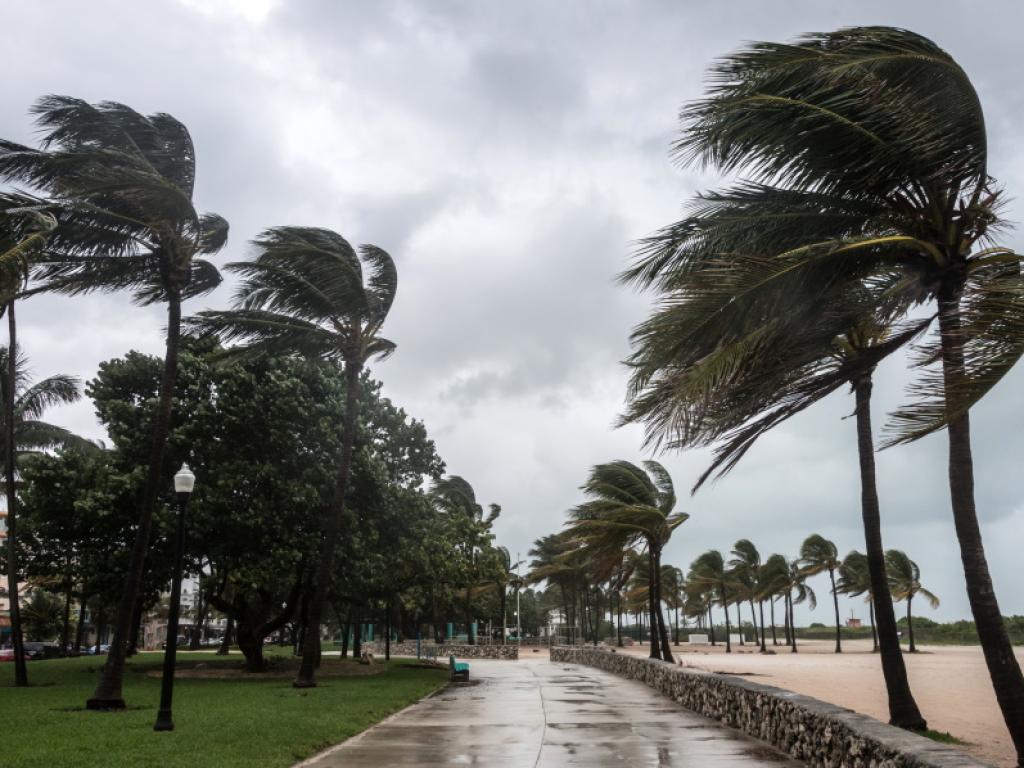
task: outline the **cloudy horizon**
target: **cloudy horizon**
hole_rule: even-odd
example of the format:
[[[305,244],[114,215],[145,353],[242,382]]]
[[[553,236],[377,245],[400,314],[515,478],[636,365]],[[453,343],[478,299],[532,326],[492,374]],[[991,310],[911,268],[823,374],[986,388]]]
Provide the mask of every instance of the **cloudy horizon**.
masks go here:
[[[1014,43],[1024,12],[1013,2],[987,3],[983,28],[969,5],[867,2],[846,10],[811,2],[712,6],[667,2],[413,2],[335,3],[324,0],[161,0],[152,3],[57,1],[9,4],[8,81],[0,109],[0,136],[32,145],[36,138],[28,109],[44,93],[120,101],[143,113],[169,112],[188,126],[197,150],[197,208],[221,213],[231,224],[231,240],[215,264],[244,259],[248,241],[266,226],[287,224],[331,227],[355,243],[375,243],[395,256],[400,290],[384,333],[399,345],[394,357],[371,368],[387,396],[426,425],[450,473],[465,476],[482,502],[501,504],[497,542],[524,556],[535,539],[558,530],[592,464],[615,459],[647,459],[638,427],[613,428],[624,402],[629,332],[648,312],[649,299],[615,283],[637,239],[678,218],[687,200],[718,181],[714,175],[672,166],[668,156],[680,105],[701,95],[706,66],[749,40],[789,40],[807,32],[867,24],[899,25],[929,36],[961,62],[980,94],[989,130],[990,171],[1007,190],[1006,219],[1022,221],[1024,150],[1017,139],[1024,104]],[[795,556],[804,537],[816,532],[836,541],[841,553],[864,547],[851,397],[842,391],[765,437],[730,475],[690,497],[687,491],[708,463],[709,451],[662,454],[690,518],[672,540],[664,560],[685,569],[702,551],[750,537],[763,553]],[[923,583],[943,600],[938,610],[915,604],[915,614],[941,620],[970,618],[946,485],[945,433],[877,455],[885,545],[905,550],[921,566]],[[137,307],[123,294],[32,299],[19,312],[21,339],[36,377],[61,372],[91,379],[100,362],[135,349],[162,354],[162,309]],[[1016,562],[1024,537],[1024,474],[1018,468],[1024,421],[1019,395],[1024,376],[1019,366],[972,413],[978,510],[1003,615],[1024,614]],[[889,360],[878,370],[874,411],[876,436],[910,378],[902,360]],[[87,401],[52,412],[52,420],[92,438],[105,437]],[[813,580],[821,605],[814,613],[798,607],[798,621],[832,621],[825,576]],[[233,288],[229,280],[215,292],[187,303],[186,312],[227,305]],[[842,613],[868,619],[863,601],[842,599]],[[1024,248],[1020,227],[1003,234],[1006,246]]]

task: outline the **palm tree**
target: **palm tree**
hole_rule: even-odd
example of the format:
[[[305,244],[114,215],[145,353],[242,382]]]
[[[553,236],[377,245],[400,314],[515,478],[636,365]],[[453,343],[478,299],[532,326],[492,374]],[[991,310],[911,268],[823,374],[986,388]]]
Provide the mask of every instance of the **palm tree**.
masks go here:
[[[866,601],[869,606],[869,614],[873,640],[873,653],[879,650],[878,636],[875,625],[874,601],[867,557],[862,553],[852,549],[843,559],[838,571],[837,588],[838,592],[850,596],[866,595]]]
[[[721,553],[717,550],[708,550],[701,555],[691,564],[686,579],[688,583],[702,586],[712,593],[712,600],[716,599],[722,607],[725,617],[726,652],[731,654],[731,629],[728,610],[728,604],[735,597],[730,593],[732,574],[726,565]]]
[[[902,551],[891,549],[886,552],[886,561],[892,595],[897,600],[905,600],[907,604],[907,617],[909,644],[909,650],[912,654],[917,651],[914,639],[912,619],[912,602],[915,596],[919,594],[925,597],[933,609],[939,606],[939,598],[920,584],[920,568]]]
[[[813,534],[805,539],[800,549],[800,567],[807,578],[827,571],[829,575],[834,604],[836,635],[835,653],[841,653],[840,618],[835,573],[841,564],[838,554],[838,549],[834,543],[817,534]]]
[[[163,484],[161,473],[176,377],[182,300],[209,291],[221,281],[215,266],[198,257],[216,253],[227,241],[227,222],[213,214],[199,215],[192,202],[195,173],[195,150],[186,127],[168,114],[144,116],[119,103],[107,102],[95,105],[67,96],[46,96],[32,109],[44,134],[39,151],[0,139],[0,178],[31,185],[48,196],[47,203],[59,222],[49,239],[37,289],[74,295],[93,291],[132,290],[138,304],[165,302],[168,308],[165,361],[153,429],[150,459],[139,507],[139,519],[108,658],[95,693],[87,703],[89,709],[123,709],[122,682],[126,643],[149,544],[153,512]]]
[[[16,349],[16,326],[14,310],[15,297],[26,281],[31,264],[56,225],[56,220],[49,214],[35,208],[34,201],[23,196],[8,193],[0,195],[0,291],[3,295],[0,313],[6,312],[8,318],[9,347]],[[7,569],[16,687],[28,686],[28,680],[18,593],[19,585],[17,541],[17,501],[15,481],[17,448],[14,434],[17,375],[16,355],[8,355],[7,381],[2,393],[4,400],[4,420],[8,428],[4,431],[4,450],[7,511]]]
[[[863,27],[807,36],[793,44],[758,43],[720,62],[709,97],[684,110],[685,133],[675,147],[680,159],[714,164],[725,171],[745,173],[749,179],[722,194],[706,196],[706,208],[729,207],[737,214],[719,235],[684,222],[663,231],[634,276],[690,295],[689,308],[706,320],[691,325],[692,336],[718,346],[717,363],[723,377],[738,368],[738,345],[753,355],[752,327],[762,325],[761,350],[769,352],[772,334],[763,320],[810,311],[824,345],[883,303],[896,315],[924,301],[935,301],[938,335],[921,350],[918,362],[929,371],[912,391],[923,400],[895,414],[889,444],[907,442],[946,427],[949,441],[949,488],[970,602],[996,695],[1019,756],[1024,755],[1024,677],[1014,656],[991,584],[974,502],[969,410],[1016,362],[1024,349],[1024,288],[1020,255],[991,241],[998,228],[1001,193],[989,175],[984,118],[978,97],[964,70],[934,42],[908,31],[883,27]],[[836,301],[829,312],[816,299],[823,293],[866,288],[874,299],[857,306]],[[691,354],[688,337],[662,329],[665,342]],[[877,280],[890,286],[876,291]]]
[[[735,575],[736,580],[741,588],[742,594],[749,602],[756,645],[758,638],[758,628],[754,605],[755,600],[759,600],[761,561],[760,555],[755,545],[749,539],[741,539],[735,543],[731,553],[733,557],[729,562],[729,566]],[[762,652],[766,650],[764,644],[763,601],[761,607],[761,638],[760,643]]]
[[[766,559],[759,569],[759,583],[758,597],[760,601],[768,600],[770,605],[770,616],[773,645],[779,645],[776,634],[775,601],[783,594],[787,584],[789,571],[788,562],[784,556],[779,554],[773,554]]]
[[[321,617],[333,570],[334,554],[346,515],[346,503],[358,417],[359,377],[368,360],[390,356],[396,346],[380,334],[397,290],[397,273],[391,256],[377,246],[365,245],[356,250],[338,233],[324,229],[286,226],[265,230],[253,243],[257,253],[252,261],[229,264],[227,269],[242,277],[232,310],[206,311],[189,321],[194,328],[217,335],[225,342],[241,342],[227,353],[235,357],[264,354],[297,354],[342,365],[347,389],[341,448],[331,504],[324,525],[324,534],[317,565],[300,670],[293,685],[302,688],[315,686],[314,671],[318,660]]]
[[[589,499],[572,510],[568,531],[583,541],[588,549],[602,558],[612,558],[615,552],[623,553],[640,542],[646,546],[651,583],[648,605],[651,619],[651,640],[650,657],[672,662],[667,629],[661,609],[661,554],[675,529],[689,518],[686,513],[675,512],[676,498],[671,477],[662,465],[654,461],[644,461],[643,468],[623,460],[594,466],[582,489]]]
[[[815,591],[807,584],[808,574],[803,568],[800,559],[787,561],[782,583],[784,592],[783,596],[785,601],[787,622],[789,629],[791,652],[797,653],[797,643],[794,606],[806,602],[811,610],[815,609],[817,605]]]

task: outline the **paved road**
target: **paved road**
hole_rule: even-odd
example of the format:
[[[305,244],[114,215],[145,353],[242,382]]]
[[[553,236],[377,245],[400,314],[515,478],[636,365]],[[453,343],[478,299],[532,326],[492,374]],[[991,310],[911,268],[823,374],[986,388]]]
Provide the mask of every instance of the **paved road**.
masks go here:
[[[643,766],[705,768],[768,765],[778,768],[796,768],[799,764],[776,751],[704,717],[689,712],[644,685],[587,667],[536,660],[515,662],[471,661],[473,685],[452,687],[418,703],[356,737],[302,764],[316,768],[381,768],[385,766],[511,766],[527,768],[574,766]]]

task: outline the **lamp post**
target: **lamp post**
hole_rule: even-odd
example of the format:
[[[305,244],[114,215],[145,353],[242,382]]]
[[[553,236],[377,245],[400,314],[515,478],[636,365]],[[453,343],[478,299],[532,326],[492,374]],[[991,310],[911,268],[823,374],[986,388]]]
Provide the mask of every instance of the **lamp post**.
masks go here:
[[[154,727],[154,731],[171,731],[175,729],[172,717],[172,702],[179,616],[181,586],[184,555],[186,510],[189,499],[194,487],[195,479],[187,464],[183,464],[181,468],[174,477],[174,481],[178,510],[175,544],[174,568],[167,629],[167,635],[159,710]]]

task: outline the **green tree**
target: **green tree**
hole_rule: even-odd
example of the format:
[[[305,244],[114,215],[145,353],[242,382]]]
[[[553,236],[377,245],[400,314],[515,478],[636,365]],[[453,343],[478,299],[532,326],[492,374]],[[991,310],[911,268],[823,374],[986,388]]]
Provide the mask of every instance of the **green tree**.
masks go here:
[[[829,574],[834,605],[836,637],[835,652],[841,653],[841,624],[838,601],[838,592],[836,588],[836,572],[841,564],[836,545],[831,541],[817,534],[813,534],[805,539],[801,546],[800,555],[800,568],[807,577],[826,572]]]
[[[155,506],[164,481],[159,472],[172,410],[182,299],[209,291],[221,281],[216,269],[200,256],[216,253],[227,242],[227,222],[213,214],[199,215],[192,203],[195,174],[195,150],[187,129],[167,113],[144,116],[122,104],[105,102],[95,105],[67,96],[46,96],[32,109],[43,132],[42,148],[37,150],[0,140],[0,178],[31,185],[45,194],[59,224],[48,240],[45,263],[39,271],[42,289],[68,294],[129,289],[140,304],[165,302],[168,309],[165,362],[144,491],[140,498],[138,531],[118,611],[110,652],[95,693],[86,705],[91,709],[123,709],[122,680],[127,640],[144,568]]]
[[[761,557],[755,545],[749,539],[741,539],[735,543],[732,552],[733,557],[729,562],[729,566],[733,571],[742,587],[744,596],[748,599],[754,628],[756,643],[758,627],[754,609],[755,600],[759,603],[760,613],[760,640],[761,652],[766,652],[762,589],[762,568]]]
[[[843,559],[838,571],[839,575],[836,588],[840,594],[851,596],[866,595],[866,600],[869,606],[869,615],[873,641],[873,653],[879,650],[878,636],[875,625],[875,614],[873,593],[867,557],[862,553],[852,549]]]
[[[652,582],[649,592],[649,612],[651,619],[651,642],[650,657],[672,662],[667,629],[661,608],[662,599],[660,582],[661,554],[676,529],[689,518],[688,514],[675,511],[676,497],[671,477],[662,465],[654,461],[645,461],[642,468],[624,460],[594,466],[582,489],[589,499],[572,510],[568,531],[583,541],[592,555],[599,552],[599,557],[625,552],[638,544],[646,545]]]
[[[15,666],[15,687],[24,687],[28,685],[27,671],[20,614],[17,521],[16,467],[17,447],[14,426],[16,421],[17,351],[15,309],[15,297],[26,281],[30,267],[56,224],[54,217],[31,207],[32,201],[20,195],[0,194],[0,305],[0,313],[6,313],[8,321],[8,347],[15,350],[15,354],[7,356],[6,381],[3,391],[4,445],[4,455],[7,513],[7,569],[11,624]]]
[[[51,641],[57,638],[61,630],[63,611],[61,598],[41,588],[34,588],[23,608],[25,631],[28,638],[35,641]]]
[[[725,632],[726,652],[731,654],[731,628],[728,611],[728,604],[735,598],[731,592],[733,574],[727,566],[721,552],[717,550],[708,550],[701,555],[691,564],[686,579],[687,583],[703,587],[710,594],[709,607],[709,623],[713,630],[713,619],[710,615],[710,605],[716,600],[722,606],[725,617]]]
[[[894,599],[906,601],[907,607],[907,613],[906,617],[908,630],[909,648],[910,653],[916,652],[913,628],[912,606],[913,598],[919,594],[927,600],[933,609],[939,606],[939,598],[920,584],[920,568],[903,551],[891,549],[886,552],[886,563],[890,581],[890,589]]]
[[[341,447],[331,505],[325,521],[323,545],[317,559],[314,589],[308,612],[308,628],[301,666],[294,685],[301,688],[315,686],[315,666],[319,656],[319,638],[322,613],[330,583],[336,546],[347,516],[346,501],[357,429],[359,379],[368,360],[390,356],[396,346],[380,335],[397,290],[397,271],[388,252],[368,244],[356,250],[336,232],[319,228],[280,227],[265,230],[254,243],[257,253],[255,260],[228,265],[228,269],[243,277],[233,310],[203,312],[193,322],[197,328],[218,334],[225,342],[241,341],[234,354],[292,353],[344,365],[346,400]]]

